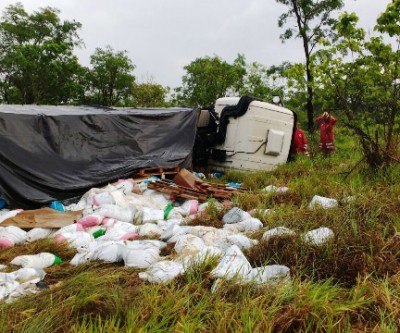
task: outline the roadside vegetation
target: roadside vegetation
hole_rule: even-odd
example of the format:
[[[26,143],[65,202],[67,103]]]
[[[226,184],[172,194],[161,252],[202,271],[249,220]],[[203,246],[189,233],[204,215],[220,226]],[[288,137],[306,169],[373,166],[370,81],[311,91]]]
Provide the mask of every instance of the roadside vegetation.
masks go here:
[[[75,252],[46,240],[0,252],[0,263],[7,263],[16,255],[50,251],[60,256],[65,263],[47,269],[45,280],[50,288],[35,295],[24,297],[12,303],[0,305],[0,332],[194,332],[318,332],[397,332],[400,328],[400,183],[400,165],[372,172],[360,165],[349,174],[362,152],[359,143],[339,128],[337,135],[337,152],[331,157],[323,160],[316,151],[311,159],[301,156],[295,162],[283,165],[272,172],[245,173],[232,172],[225,175],[223,181],[241,182],[249,191],[234,198],[234,204],[244,209],[269,208],[274,211],[263,219],[264,229],[251,235],[260,240],[259,244],[244,253],[254,268],[262,264],[286,264],[291,270],[291,282],[284,285],[259,287],[225,285],[212,294],[211,289],[214,282],[208,274],[218,261],[211,260],[177,278],[167,285],[155,285],[143,282],[138,277],[138,271],[115,264],[90,263],[74,267],[68,264]],[[321,226],[332,228],[335,234],[334,240],[322,247],[307,245],[301,241],[300,234]],[[307,209],[312,197],[316,194],[338,199],[339,207],[331,209]],[[276,226],[285,226],[295,231],[298,236],[273,238],[266,242],[261,239],[263,232]],[[200,224],[218,226],[223,213],[210,208],[207,215],[195,222]],[[288,186],[290,190],[283,194],[267,194],[260,190],[267,185]],[[174,256],[173,247],[168,247],[162,255]]]

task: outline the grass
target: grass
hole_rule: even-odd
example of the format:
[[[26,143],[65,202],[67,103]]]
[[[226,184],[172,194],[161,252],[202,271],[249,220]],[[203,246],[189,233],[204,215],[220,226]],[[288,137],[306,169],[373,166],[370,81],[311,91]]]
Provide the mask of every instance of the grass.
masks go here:
[[[346,173],[361,159],[357,143],[339,131],[337,152],[330,158],[322,159],[314,148],[312,160],[301,156],[296,162],[280,166],[273,172],[242,173],[230,172],[220,181],[240,182],[251,190],[234,198],[235,205],[247,210],[255,208],[272,209],[273,213],[261,217],[265,229],[250,235],[260,240],[259,244],[244,253],[253,267],[268,264],[288,265],[292,278],[290,284],[257,287],[224,284],[214,293],[210,292],[214,282],[208,275],[218,261],[212,259],[194,268],[165,285],[154,285],[142,282],[138,277],[137,271],[113,264],[89,263],[75,268],[67,263],[75,253],[62,245],[55,245],[46,239],[0,252],[0,263],[7,263],[17,255],[47,251],[55,253],[65,261],[62,265],[48,268],[45,280],[51,288],[38,294],[19,299],[10,304],[0,303],[0,332],[243,332],[395,332],[400,330],[400,168],[397,164],[392,169],[371,173],[361,165],[350,174]],[[325,246],[319,247],[307,245],[302,240],[301,234],[321,226],[329,227],[335,232],[335,238]],[[339,199],[339,207],[328,210],[321,209],[309,210],[308,205],[315,194]],[[221,227],[223,212],[219,212],[212,203],[205,215],[190,223]],[[296,232],[296,236],[271,238],[268,242],[262,241],[263,231],[278,226],[286,226]],[[261,190],[267,185],[288,186],[290,191],[283,194],[266,193]],[[174,256],[173,246],[169,246],[162,254]],[[354,198],[349,202],[345,200],[349,195]]]

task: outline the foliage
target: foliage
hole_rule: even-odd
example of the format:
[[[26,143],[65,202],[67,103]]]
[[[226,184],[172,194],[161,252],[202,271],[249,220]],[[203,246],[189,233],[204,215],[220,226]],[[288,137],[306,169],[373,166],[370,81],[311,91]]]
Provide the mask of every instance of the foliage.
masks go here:
[[[217,56],[198,58],[185,67],[186,73],[182,79],[182,87],[175,89],[175,98],[178,104],[183,104],[197,106],[206,106],[214,104],[215,100],[226,95],[228,89],[238,92],[243,85],[243,79],[246,73],[245,66],[245,60],[243,55],[238,55],[232,65]]]
[[[346,13],[340,17],[340,21],[337,25],[338,40],[319,53],[318,58],[319,64],[315,69],[316,85],[329,108],[337,111],[345,125],[352,129],[359,138],[364,154],[364,158],[370,167],[374,169],[387,166],[394,161],[400,162],[399,158],[400,138],[400,111],[398,102],[399,96],[400,68],[400,43],[399,18],[400,2],[395,0],[379,18],[375,30],[381,32],[380,36],[367,38],[364,30],[357,27],[358,18],[355,13],[350,14]],[[383,34],[387,34],[395,39],[392,43],[386,41]]]
[[[24,9],[21,3],[6,7],[0,22],[0,100],[6,103],[19,103],[23,104],[38,103],[47,103],[56,104],[73,102],[82,94],[83,88],[81,81],[84,71],[73,52],[73,48],[81,44],[77,31],[81,27],[80,23],[73,21],[61,21],[59,17],[59,11],[53,8],[47,7],[29,14]]]
[[[92,67],[88,73],[89,91],[89,100],[93,103],[106,106],[118,105],[118,103],[126,104],[132,90],[135,79],[134,75],[131,73],[135,67],[125,51],[115,51],[109,46],[104,49],[100,48],[96,48],[95,52],[91,57],[91,62]]]
[[[308,130],[312,133],[314,118],[314,98],[313,83],[314,79],[312,71],[313,64],[311,56],[320,39],[324,37],[327,38],[330,36],[331,28],[336,22],[331,16],[334,11],[343,7],[343,0],[275,0],[287,7],[287,11],[281,15],[278,21],[279,26],[282,27],[288,23],[289,19],[294,20],[295,24],[286,29],[281,36],[282,42],[293,37],[298,38],[302,40],[305,57],[305,64],[306,84],[303,88],[307,90],[307,98],[306,105],[308,120]]]
[[[148,82],[139,83],[135,83],[133,87],[133,92],[132,92],[134,104],[137,107],[165,107],[167,104],[167,95],[170,91],[169,87],[164,87],[160,84],[154,82],[151,78],[146,81]]]
[[[228,96],[238,96],[249,95],[267,101],[271,101],[273,97],[277,95],[282,97],[284,88],[276,84],[275,79],[269,69],[263,65],[257,62],[247,63],[244,55],[239,55],[231,65],[217,56],[211,57],[199,58],[194,61],[185,67],[187,74],[182,78],[183,86],[175,90],[175,100],[180,104],[207,106],[213,104],[217,98]]]
[[[246,64],[246,73],[243,80],[243,86],[239,90],[239,96],[247,95],[255,97],[265,101],[271,101],[274,96],[280,96],[282,99],[283,91],[283,87],[281,87],[276,84],[274,79],[267,67],[257,62],[252,62],[254,63]]]

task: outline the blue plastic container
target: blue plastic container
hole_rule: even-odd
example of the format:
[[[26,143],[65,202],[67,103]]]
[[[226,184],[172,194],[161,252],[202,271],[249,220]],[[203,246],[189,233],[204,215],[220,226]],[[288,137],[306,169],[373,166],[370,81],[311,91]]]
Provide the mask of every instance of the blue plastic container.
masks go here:
[[[58,201],[52,201],[49,207],[55,210],[62,211],[62,212],[66,210],[65,209],[62,203]]]

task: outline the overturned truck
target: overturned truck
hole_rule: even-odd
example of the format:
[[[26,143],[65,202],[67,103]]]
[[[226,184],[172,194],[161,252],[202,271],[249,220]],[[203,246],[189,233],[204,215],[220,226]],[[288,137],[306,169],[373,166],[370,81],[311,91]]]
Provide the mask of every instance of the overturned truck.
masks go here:
[[[41,206],[55,200],[65,200],[79,197],[90,188],[102,186],[117,179],[130,177],[139,168],[180,166],[189,167],[193,164],[218,170],[234,169],[251,170],[270,169],[287,160],[295,121],[295,114],[287,109],[245,96],[241,98],[223,98],[217,100],[215,106],[205,109],[187,108],[140,109],[67,106],[0,105],[0,196],[12,206],[33,208]]]

